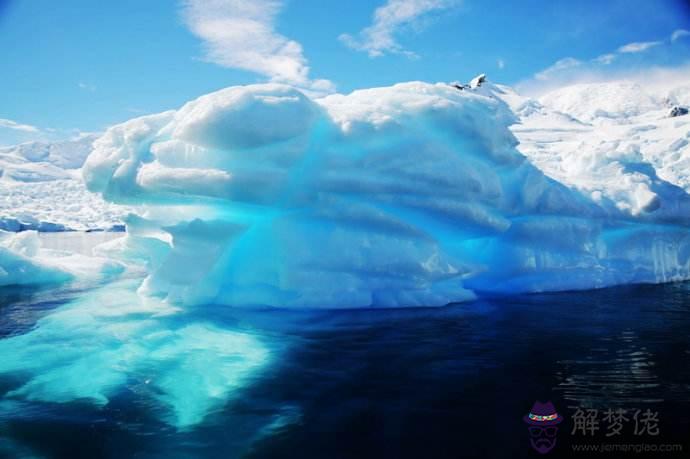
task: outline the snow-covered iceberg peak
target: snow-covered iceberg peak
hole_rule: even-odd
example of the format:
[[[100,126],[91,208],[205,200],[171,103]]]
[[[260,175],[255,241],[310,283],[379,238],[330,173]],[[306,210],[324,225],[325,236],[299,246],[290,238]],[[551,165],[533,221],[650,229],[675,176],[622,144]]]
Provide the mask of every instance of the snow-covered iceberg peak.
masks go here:
[[[141,205],[139,215],[129,218],[127,245],[121,253],[148,261],[151,272],[140,291],[185,303],[211,302],[240,305],[352,307],[438,305],[472,298],[477,291],[522,291],[593,287],[623,282],[652,281],[689,277],[690,240],[685,228],[639,225],[629,214],[605,208],[545,175],[516,150],[517,141],[507,127],[517,121],[506,104],[493,95],[488,83],[478,90],[459,91],[449,85],[412,82],[312,100],[294,88],[272,84],[228,88],[196,99],[176,111],[135,119],[109,129],[97,142],[82,171],[88,187],[115,202]]]

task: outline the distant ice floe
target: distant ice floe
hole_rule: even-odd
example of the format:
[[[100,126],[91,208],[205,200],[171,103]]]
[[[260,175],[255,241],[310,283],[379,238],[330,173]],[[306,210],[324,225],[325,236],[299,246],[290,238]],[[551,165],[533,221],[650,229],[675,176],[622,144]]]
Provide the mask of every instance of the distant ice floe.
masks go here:
[[[71,251],[48,249],[42,247],[41,241],[36,231],[26,231],[15,233],[0,231],[0,286],[15,285],[32,285],[37,286],[61,283],[77,279],[81,281],[102,281],[113,277],[123,272],[125,268],[121,263],[108,258],[79,254]]]
[[[98,134],[88,134],[69,140],[54,142],[29,142],[9,147],[0,147],[0,229],[7,231],[37,230],[43,232],[54,232],[70,230],[119,230],[122,226],[122,218],[127,213],[127,209],[106,202],[99,196],[88,192],[81,178],[80,168],[91,150],[93,141],[98,138]]]
[[[592,117],[627,120],[648,112],[654,99],[627,85],[573,89],[562,96],[530,102],[488,82],[475,89],[459,91],[450,85],[412,82],[312,100],[294,88],[272,84],[229,88],[196,99],[178,110],[136,119],[111,128],[97,142],[82,171],[88,187],[113,202],[139,207],[139,217],[130,219],[123,254],[148,260],[151,271],[139,292],[182,304],[217,303],[240,306],[267,305],[286,307],[377,307],[439,305],[470,299],[479,294],[590,288],[632,282],[660,282],[690,278],[689,198],[682,182],[665,170],[669,160],[683,161],[685,144],[678,143],[679,156],[653,161],[645,154],[663,148],[663,141],[626,145],[624,139],[637,135],[654,138],[653,129],[624,122],[604,123],[614,139],[604,138],[590,149],[582,136],[601,132],[593,127]],[[687,131],[683,121],[650,117],[645,123],[668,128],[661,137]],[[507,103],[521,102],[522,126]],[[547,147],[544,137],[561,144],[558,152]],[[518,148],[510,125],[525,143]],[[638,97],[629,105],[628,95],[635,93]],[[536,128],[542,137],[530,138]]]

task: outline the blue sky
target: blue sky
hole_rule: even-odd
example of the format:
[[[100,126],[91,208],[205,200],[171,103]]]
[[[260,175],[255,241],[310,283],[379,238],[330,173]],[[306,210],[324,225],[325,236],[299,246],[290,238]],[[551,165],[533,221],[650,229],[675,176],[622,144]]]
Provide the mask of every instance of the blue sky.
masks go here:
[[[607,78],[656,67],[682,69],[690,65],[690,4],[677,0],[644,1],[595,1],[411,0],[176,0],[96,2],[89,0],[0,0],[0,145],[33,139],[65,138],[83,131],[95,131],[136,116],[176,108],[186,101],[222,87],[272,80],[289,83],[317,92],[336,90],[340,92],[410,80],[444,81],[465,80],[485,71],[491,80],[531,90],[586,79]]]

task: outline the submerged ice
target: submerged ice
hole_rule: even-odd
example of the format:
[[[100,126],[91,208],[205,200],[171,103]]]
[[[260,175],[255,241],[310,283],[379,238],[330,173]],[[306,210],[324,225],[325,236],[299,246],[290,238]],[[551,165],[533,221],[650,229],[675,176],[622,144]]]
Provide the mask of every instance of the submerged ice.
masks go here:
[[[122,257],[146,261],[150,272],[139,292],[182,304],[217,303],[241,306],[348,307],[441,305],[474,297],[481,292],[505,293],[599,287],[621,283],[666,281],[690,278],[689,200],[685,190],[658,177],[636,151],[622,150],[606,169],[591,171],[605,187],[598,193],[543,171],[516,149],[517,140],[508,128],[517,121],[497,88],[489,84],[462,92],[448,85],[413,82],[313,100],[293,88],[272,84],[228,88],[190,102],[178,110],[135,119],[109,129],[97,142],[82,171],[88,187],[113,202],[136,206],[138,215],[129,216],[127,240],[119,248]],[[605,182],[606,174],[617,174],[630,180]]]
[[[20,399],[36,402],[64,403],[78,401],[104,406],[117,396],[130,391],[157,401],[161,408],[154,408],[165,422],[180,429],[186,429],[199,423],[211,412],[233,397],[271,359],[271,350],[259,337],[247,332],[225,329],[208,321],[186,318],[180,310],[162,302],[144,298],[136,294],[136,280],[118,282],[86,294],[39,320],[34,329],[25,334],[0,340],[0,375],[12,374],[15,387],[5,394],[6,399]]]

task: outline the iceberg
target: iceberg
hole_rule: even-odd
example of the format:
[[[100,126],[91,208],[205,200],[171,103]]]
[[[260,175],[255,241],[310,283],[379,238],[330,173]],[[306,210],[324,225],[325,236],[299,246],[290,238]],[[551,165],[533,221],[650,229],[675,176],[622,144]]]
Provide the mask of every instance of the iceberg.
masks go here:
[[[73,278],[70,274],[58,268],[46,264],[34,259],[35,251],[35,244],[17,241],[6,241],[3,239],[0,243],[0,286],[35,285],[47,285],[65,282]],[[7,246],[8,242],[11,248],[13,245],[15,250],[13,250]]]
[[[448,84],[412,82],[313,99],[288,85],[268,84],[232,87],[200,97],[173,111],[137,118],[108,129],[97,141],[82,170],[87,187],[111,202],[133,206],[134,214],[127,218],[127,237],[115,250],[121,257],[145,261],[149,274],[138,291],[179,304],[224,304],[236,306],[318,307],[375,307],[434,306],[472,299],[477,295],[592,288],[632,282],[662,282],[690,278],[689,200],[685,188],[657,175],[652,164],[635,148],[612,148],[616,155],[597,154],[569,160],[568,173],[560,174],[540,163],[538,152],[526,153],[510,129],[517,121],[505,90],[488,82],[473,90],[459,91]],[[637,88],[624,86],[613,92],[616,97],[586,116],[623,116],[637,111],[621,102]],[[522,113],[539,115],[544,106],[535,101],[523,102]],[[557,120],[587,128],[588,123],[562,113]],[[599,169],[598,160],[606,157],[605,168]],[[563,110],[571,109],[568,100],[562,100]],[[583,184],[587,171],[595,178]]]
[[[663,107],[611,122],[611,111],[578,120],[581,111],[560,112],[545,99],[536,101],[484,80],[480,87],[458,90],[450,85],[413,82],[314,99],[289,86],[270,84],[227,88],[192,101],[177,110],[134,119],[108,129],[97,141],[82,170],[85,185],[112,204],[129,206],[126,235],[97,246],[90,257],[42,248],[37,232],[0,233],[0,285],[91,279],[108,283],[81,293],[38,320],[28,331],[0,340],[0,375],[7,376],[5,402],[48,403],[86,402],[99,409],[131,391],[153,402],[144,409],[180,431],[190,430],[246,395],[245,390],[271,370],[295,343],[291,338],[257,331],[233,311],[208,305],[332,308],[437,306],[487,295],[589,288],[636,282],[663,282],[690,278],[690,181],[674,167],[688,157],[688,125],[667,117]],[[113,281],[127,266],[129,275]],[[260,320],[274,321],[272,312]]]

